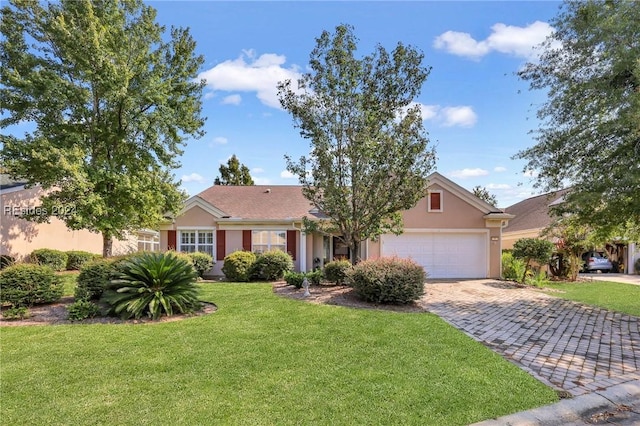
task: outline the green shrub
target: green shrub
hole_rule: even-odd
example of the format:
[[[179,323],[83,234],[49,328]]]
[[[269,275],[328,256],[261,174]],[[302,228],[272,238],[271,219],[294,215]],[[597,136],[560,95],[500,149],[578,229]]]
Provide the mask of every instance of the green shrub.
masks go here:
[[[12,307],[5,310],[2,313],[3,318],[7,320],[19,320],[24,319],[29,317],[29,313],[27,308],[23,306],[18,307]]]
[[[323,272],[320,270],[315,270],[317,271],[307,272],[305,275],[308,279],[311,285],[320,285],[324,276],[323,277]]]
[[[336,284],[340,285],[344,284],[347,274],[352,268],[352,264],[346,260],[337,260],[326,263],[324,269],[324,277],[329,281]]]
[[[269,281],[281,279],[283,278],[285,272],[293,270],[293,260],[289,254],[279,250],[269,250],[257,256],[256,261],[252,264],[250,275],[252,279]]]
[[[548,284],[550,283],[546,273],[543,271],[537,271],[537,273],[533,274],[532,274],[526,278],[525,282],[529,285],[539,287],[543,287]]]
[[[7,255],[0,255],[0,270],[13,265],[14,263],[15,265],[15,258],[11,256]]]
[[[60,299],[63,293],[63,282],[61,277],[57,276],[51,268],[47,266],[31,264],[16,264],[0,271],[0,304],[9,304],[15,307],[31,306],[35,304],[49,303],[54,302]]]
[[[382,258],[373,260],[364,261],[354,266],[347,274],[347,281],[360,297],[366,301],[377,303],[385,303],[406,304],[418,299],[424,294],[424,286],[426,275],[424,269],[413,261],[408,259],[388,258]]]
[[[224,262],[222,270],[227,280],[235,282],[246,282],[250,280],[250,275],[251,269],[256,260],[256,256],[254,253],[246,251],[237,251],[232,253],[231,253],[224,258]]]
[[[288,271],[284,273],[284,279],[288,285],[291,285],[297,288],[302,288],[305,275],[304,273]]]
[[[71,321],[80,321],[88,318],[92,318],[100,314],[100,309],[98,305],[92,302],[85,300],[78,300],[67,307],[68,315],[68,319]]]
[[[118,315],[124,319],[133,317],[139,318],[145,315],[157,320],[163,313],[169,316],[173,314],[176,310],[182,313],[193,312],[201,307],[198,297],[198,289],[196,285],[197,273],[191,264],[171,253],[145,253],[124,262],[120,267],[122,271],[118,279],[113,280],[103,295],[103,300],[110,305],[110,313]]]
[[[525,282],[527,273],[528,273],[532,262],[536,262],[540,265],[546,265],[550,261],[554,248],[554,244],[547,240],[534,238],[521,238],[514,243],[512,254],[514,258],[521,259],[525,262],[525,271],[520,278],[520,282]]]
[[[213,257],[207,253],[199,252],[195,252],[193,253],[188,253],[193,265],[193,266],[201,279],[204,275],[204,273],[208,271],[212,268],[214,264]]]
[[[520,259],[514,258],[512,252],[502,252],[502,278],[506,280],[514,281],[518,282],[522,277],[525,273],[525,262]]]
[[[84,251],[66,251],[67,259],[66,270],[80,270],[83,266],[91,261],[101,257],[98,255]]]
[[[98,300],[110,283],[110,281],[118,276],[118,266],[127,260],[125,258],[101,258],[92,261],[84,265],[81,269],[77,279],[77,284],[74,296],[76,300]]]
[[[45,249],[37,249],[33,251],[30,255],[31,262],[34,263],[45,266],[49,266],[51,268],[55,271],[62,271],[66,269],[67,263],[67,253],[57,250],[49,249],[43,248]]]

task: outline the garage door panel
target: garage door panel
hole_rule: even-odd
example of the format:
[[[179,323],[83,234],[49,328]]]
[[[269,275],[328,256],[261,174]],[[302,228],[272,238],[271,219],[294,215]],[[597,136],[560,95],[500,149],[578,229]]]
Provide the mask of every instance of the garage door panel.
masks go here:
[[[487,233],[434,233],[422,232],[420,233],[407,233],[399,236],[391,235],[386,235],[382,237],[381,255],[386,256],[396,256],[402,258],[410,258],[425,268],[429,278],[485,278],[487,273]]]

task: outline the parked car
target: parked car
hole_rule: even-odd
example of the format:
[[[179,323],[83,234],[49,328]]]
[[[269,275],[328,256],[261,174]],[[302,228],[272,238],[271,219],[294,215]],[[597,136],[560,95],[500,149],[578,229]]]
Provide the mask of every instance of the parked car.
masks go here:
[[[601,252],[593,251],[582,254],[583,266],[583,272],[589,272],[600,271],[604,273],[610,272],[613,268],[613,266],[609,259]]]

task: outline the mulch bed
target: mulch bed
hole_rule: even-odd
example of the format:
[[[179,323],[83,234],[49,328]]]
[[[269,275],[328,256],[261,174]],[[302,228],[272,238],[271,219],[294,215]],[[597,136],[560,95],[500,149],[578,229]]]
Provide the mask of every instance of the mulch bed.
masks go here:
[[[362,301],[357,296],[352,288],[345,286],[338,286],[322,285],[309,287],[310,296],[304,297],[304,289],[298,289],[283,282],[279,282],[273,284],[273,289],[274,293],[280,296],[304,301],[309,303],[333,305],[364,309],[374,309],[401,312],[427,312],[426,308],[421,302],[421,300],[405,305],[379,304]]]
[[[204,308],[199,311],[191,314],[174,314],[172,317],[164,316],[157,320],[153,320],[149,318],[123,320],[116,317],[100,317],[90,318],[80,321],[71,321],[67,319],[67,306],[74,302],[74,297],[63,297],[60,301],[50,304],[36,306],[29,308],[29,317],[21,320],[11,320],[0,318],[0,326],[54,325],[83,324],[153,324],[157,323],[177,321],[191,317],[204,315],[212,313],[217,310],[217,306],[212,303],[202,302]]]

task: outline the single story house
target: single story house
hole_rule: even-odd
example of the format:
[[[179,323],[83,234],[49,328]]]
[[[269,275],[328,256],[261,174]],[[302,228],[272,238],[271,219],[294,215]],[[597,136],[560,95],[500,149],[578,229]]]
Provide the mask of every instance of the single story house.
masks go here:
[[[506,208],[505,212],[515,216],[503,230],[503,249],[511,249],[517,240],[523,238],[540,238],[543,230],[553,223],[554,217],[550,211],[553,206],[563,202],[567,189],[557,191],[531,197]],[[619,272],[633,273],[633,266],[635,261],[640,258],[640,245],[632,242],[613,242],[605,247],[611,260],[624,266],[624,270]]]
[[[52,216],[48,223],[38,223],[26,220],[20,217],[25,212],[36,212],[40,203],[40,198],[44,193],[43,189],[37,186],[29,188],[25,188],[25,182],[11,179],[5,174],[0,174],[0,255],[7,255],[19,260],[29,255],[33,250],[43,248],[55,249],[63,251],[80,250],[98,254],[102,253],[103,242],[101,235],[87,230],[70,230],[63,221]],[[132,234],[125,240],[114,240],[113,249],[114,254],[124,254],[140,250],[159,250],[159,232],[152,230],[142,230]]]
[[[171,222],[160,226],[160,250],[173,249],[183,252],[202,251],[210,253],[217,262],[209,274],[220,277],[225,256],[237,250],[260,252],[271,249],[278,249],[291,253],[297,271],[310,271],[336,258],[349,256],[348,250],[334,235],[306,234],[302,229],[302,217],[321,219],[322,215],[303,197],[301,186],[217,186],[209,188],[187,200],[181,213]],[[372,259],[384,256],[395,256],[413,259],[425,268],[430,278],[501,278],[502,230],[513,217],[481,200],[465,189],[438,173],[433,173],[429,178],[429,190],[415,207],[403,212],[404,233],[400,235],[383,235],[376,241],[366,241],[361,246],[360,259]]]

